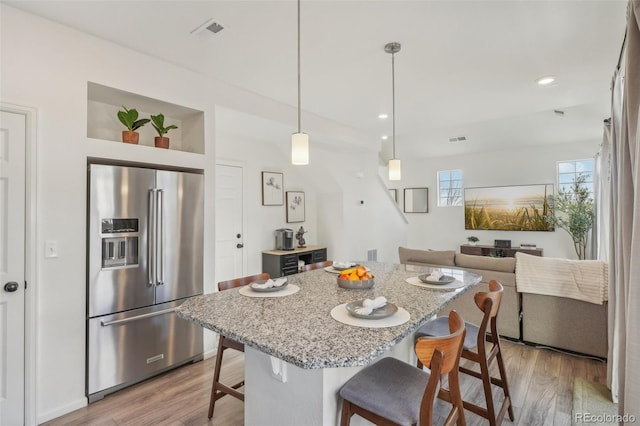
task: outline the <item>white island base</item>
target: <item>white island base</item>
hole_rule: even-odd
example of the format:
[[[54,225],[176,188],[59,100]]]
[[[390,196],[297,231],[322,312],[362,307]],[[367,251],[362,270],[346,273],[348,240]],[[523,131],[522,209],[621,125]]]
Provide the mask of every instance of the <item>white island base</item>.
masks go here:
[[[341,403],[338,392],[345,382],[364,367],[348,367],[313,369],[303,369],[270,356],[262,352],[245,346],[245,426],[312,426],[321,425],[332,426],[339,425]],[[381,357],[391,356],[412,364],[416,363],[413,334],[412,333],[386,351]],[[353,416],[351,425],[370,425],[371,423],[357,416]],[[279,367],[285,378],[285,382],[281,382],[282,374],[276,377],[273,370],[278,371]]]

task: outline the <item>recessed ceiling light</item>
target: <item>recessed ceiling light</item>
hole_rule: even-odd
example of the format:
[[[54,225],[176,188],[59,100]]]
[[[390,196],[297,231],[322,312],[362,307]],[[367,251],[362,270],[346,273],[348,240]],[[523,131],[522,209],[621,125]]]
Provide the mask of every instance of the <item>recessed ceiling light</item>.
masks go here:
[[[381,119],[386,119],[390,116],[389,115],[385,113],[382,113],[378,115],[378,118]]]
[[[380,138],[383,140],[387,140],[388,139],[388,135],[384,135]]]
[[[555,77],[553,76],[544,76],[542,77],[537,79],[536,82],[538,85],[545,86],[555,82]]]

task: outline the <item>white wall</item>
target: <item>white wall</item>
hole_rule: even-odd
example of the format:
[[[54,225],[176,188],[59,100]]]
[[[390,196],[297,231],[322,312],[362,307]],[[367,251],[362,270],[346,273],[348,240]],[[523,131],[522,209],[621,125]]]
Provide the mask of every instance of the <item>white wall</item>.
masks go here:
[[[467,243],[466,237],[474,235],[481,239],[478,244],[493,245],[494,239],[502,239],[511,240],[511,245],[517,247],[521,243],[533,243],[544,250],[544,257],[555,257],[576,258],[571,238],[565,231],[559,229],[553,232],[477,231],[468,231],[464,229],[464,207],[437,207],[437,171],[442,170],[459,169],[463,170],[463,183],[465,187],[474,187],[552,183],[557,192],[557,161],[592,158],[598,150],[599,142],[594,140],[571,144],[563,144],[479,153],[471,155],[417,160],[403,160],[403,181],[397,188],[414,187],[429,187],[429,214],[409,213],[408,243],[410,247],[417,248],[446,249],[459,249],[459,245]]]
[[[203,88],[209,85],[201,76],[91,37],[2,5],[2,102],[33,107],[38,110],[37,145],[37,254],[44,253],[44,240],[56,240],[59,245],[59,257],[54,259],[36,258],[37,278],[32,288],[37,291],[37,421],[44,421],[85,405],[85,319],[86,277],[85,272],[86,240],[86,164],[94,146],[87,138],[87,80],[200,110],[213,117],[214,104]],[[213,216],[208,213],[205,225],[205,257],[213,259]],[[214,161],[213,120],[207,120],[205,127],[207,157]],[[207,193],[213,189],[213,173],[208,173],[205,185]],[[212,278],[212,266],[206,265],[205,280]],[[205,206],[205,211],[211,212],[213,204],[210,200]]]
[[[248,274],[261,272],[261,251],[274,249],[274,230],[285,226],[296,230],[302,225],[306,231],[305,238],[307,245],[327,245],[329,259],[356,260],[366,260],[368,249],[374,248],[378,249],[378,261],[397,261],[397,246],[406,242],[406,222],[391,201],[386,190],[377,175],[377,152],[356,147],[315,144],[311,135],[310,164],[305,166],[291,166],[290,161],[290,145],[289,132],[283,132],[283,137],[270,143],[258,142],[234,133],[229,115],[227,111],[217,114],[217,156],[219,161],[229,160],[244,165],[246,180],[246,197],[249,221],[245,236],[249,239],[245,245],[248,261]],[[287,223],[285,206],[261,206],[261,175],[262,171],[282,172],[284,176],[284,191],[305,191],[306,205],[306,220],[302,223]]]
[[[214,259],[214,169],[217,157],[246,163],[248,227],[247,231],[248,273],[261,271],[261,250],[273,248],[273,229],[287,227],[284,207],[260,206],[260,171],[282,171],[285,175],[285,190],[305,190],[307,217],[304,224],[308,244],[328,245],[330,258],[341,260],[364,260],[368,249],[377,248],[379,261],[396,261],[398,245],[428,248],[456,248],[469,233],[464,231],[462,209],[437,209],[432,191],[430,198],[432,214],[409,216],[409,228],[378,179],[378,161],[376,149],[365,148],[358,135],[310,116],[308,132],[313,135],[314,127],[323,125],[324,133],[339,133],[354,145],[311,145],[311,165],[298,168],[290,165],[287,136],[269,145],[241,137],[216,140],[215,112],[218,105],[283,121],[295,119],[295,108],[210,80],[191,72],[22,12],[3,4],[1,8],[1,102],[34,107],[38,112],[37,157],[37,253],[44,253],[44,240],[56,240],[59,244],[59,257],[55,259],[36,258],[37,278],[32,288],[38,292],[37,355],[37,421],[42,422],[85,405],[85,297],[86,162],[94,146],[86,137],[87,81],[93,82],[205,111],[205,141],[204,167],[206,174],[205,217],[205,259]],[[427,186],[435,190],[436,169],[463,168],[466,186],[555,182],[555,160],[588,157],[596,151],[592,144],[554,147],[545,152],[537,149],[420,161],[403,160],[403,180],[397,187]],[[571,256],[571,241],[560,232],[544,235],[535,232],[525,238],[544,248],[546,255]],[[206,291],[211,291],[215,280],[212,261],[205,264]],[[482,242],[489,242],[506,234],[485,232],[480,235]],[[508,235],[516,244],[526,239],[516,232]]]
[[[303,168],[289,166],[288,133],[281,143],[270,146],[250,140],[224,140],[216,144],[215,112],[219,105],[283,122],[295,119],[295,108],[212,80],[186,70],[1,4],[1,47],[2,57],[1,102],[37,108],[37,253],[44,253],[44,240],[58,240],[59,258],[53,259],[35,258],[37,277],[30,289],[37,291],[37,367],[36,421],[43,422],[85,405],[85,343],[86,169],[87,157],[109,155],[110,146],[121,153],[123,144],[87,139],[87,81],[92,82],[203,111],[205,115],[205,154],[197,161],[205,171],[205,259],[214,259],[214,169],[217,155],[247,164],[249,224],[247,244],[249,273],[261,270],[261,250],[273,248],[273,229],[287,226],[284,207],[260,206],[260,172],[264,170],[285,172],[285,190],[305,190],[307,211],[305,224],[307,243],[327,245],[330,251],[348,258],[365,258],[365,248],[394,249],[399,244],[383,242],[388,235],[402,239],[405,235],[393,226],[382,229],[375,222],[384,211],[384,199],[386,191],[371,179],[373,173],[365,171],[365,179],[354,177],[353,172],[377,161],[374,151],[363,156],[355,147],[346,158],[337,159],[332,148],[311,147],[312,164]],[[317,117],[307,116],[310,134],[319,126],[326,133],[339,134],[362,148],[361,135]],[[214,262],[205,262],[205,291],[212,291],[215,281]],[[355,209],[351,201],[365,197],[371,203]],[[137,154],[136,160],[154,163],[154,155],[146,159]],[[354,226],[339,221],[358,220]],[[341,189],[345,179],[347,190]]]

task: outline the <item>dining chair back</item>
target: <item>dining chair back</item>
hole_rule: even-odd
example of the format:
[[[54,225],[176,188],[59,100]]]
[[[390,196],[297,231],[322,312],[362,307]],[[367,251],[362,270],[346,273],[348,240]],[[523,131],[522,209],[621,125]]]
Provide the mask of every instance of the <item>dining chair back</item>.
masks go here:
[[[466,330],[463,319],[456,311],[451,311],[449,315],[450,334],[438,337],[420,337],[415,344],[415,353],[422,363],[430,367],[429,373],[393,357],[386,357],[365,368],[352,377],[339,391],[343,400],[342,405],[341,426],[349,426],[351,417],[356,414],[378,425],[414,424],[433,425],[433,406],[436,397],[451,403],[452,407],[445,421],[445,425],[465,425],[463,408],[459,385],[458,372],[459,362]],[[448,378],[448,388],[440,385],[441,379],[445,374]]]
[[[308,264],[306,264],[300,268],[300,272],[304,272],[327,267],[333,265],[333,261],[323,261],[325,262],[320,262]]]
[[[244,402],[244,394],[237,389],[244,386],[244,380],[230,386],[220,382],[220,376],[224,351],[227,349],[233,349],[244,353],[244,344],[241,343],[220,334],[213,379],[208,416],[210,420],[213,416],[216,401],[226,395],[230,395]],[[219,291],[226,290],[247,285],[258,280],[267,280],[271,277],[267,272],[259,274],[218,282],[217,286]]]
[[[497,327],[497,322],[501,299],[504,289],[501,283],[495,280],[490,280],[488,292],[479,292],[474,295],[475,303],[484,314],[480,325],[466,323],[467,333],[462,352],[461,357],[478,364],[480,371],[461,366],[458,371],[482,380],[485,399],[485,408],[466,400],[462,400],[464,408],[487,419],[491,426],[495,426],[501,424],[507,411],[512,422],[514,420],[514,416],[510,393],[500,343],[500,338]],[[439,317],[429,322],[418,329],[415,336],[434,336],[443,335],[446,317]],[[492,384],[501,388],[504,394],[504,398],[497,413],[493,399]],[[490,367],[495,360],[498,367],[499,377],[492,377]]]

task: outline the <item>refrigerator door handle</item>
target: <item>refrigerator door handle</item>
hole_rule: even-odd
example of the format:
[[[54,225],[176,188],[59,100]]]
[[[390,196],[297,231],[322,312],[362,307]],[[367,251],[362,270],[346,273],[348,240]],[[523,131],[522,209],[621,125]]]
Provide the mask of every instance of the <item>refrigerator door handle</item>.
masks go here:
[[[156,270],[156,235],[157,229],[156,206],[157,204],[156,189],[149,189],[148,227],[147,240],[148,278],[148,286],[155,286]]]
[[[157,209],[156,226],[159,227],[158,236],[159,234],[159,241],[157,244],[156,254],[157,256],[156,262],[159,272],[157,279],[157,285],[164,285],[164,222],[163,211],[164,207],[163,198],[163,190],[158,188],[157,193]]]
[[[101,326],[105,327],[107,326],[123,324],[143,319],[161,315],[171,313],[175,311],[178,307],[170,308],[154,312],[144,314],[128,318],[118,320],[110,321],[100,321]]]

